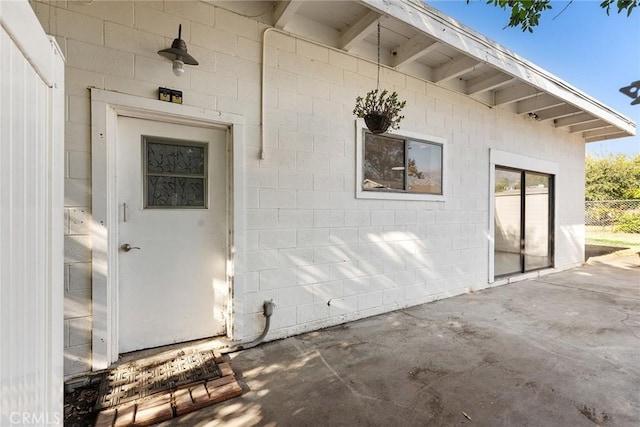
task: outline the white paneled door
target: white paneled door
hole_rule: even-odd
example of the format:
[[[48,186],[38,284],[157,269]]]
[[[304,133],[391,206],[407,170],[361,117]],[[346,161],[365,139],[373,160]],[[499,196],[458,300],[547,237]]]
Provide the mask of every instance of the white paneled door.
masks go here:
[[[119,353],[225,334],[224,310],[229,292],[226,270],[228,250],[228,236],[227,130],[181,125],[142,119],[118,117],[117,184],[119,210],[118,227],[118,338]]]

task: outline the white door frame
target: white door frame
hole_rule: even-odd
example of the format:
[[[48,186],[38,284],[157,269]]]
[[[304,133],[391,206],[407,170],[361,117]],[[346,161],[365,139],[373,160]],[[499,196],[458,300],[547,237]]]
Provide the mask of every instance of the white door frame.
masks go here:
[[[234,300],[233,295],[243,295],[244,284],[235,265],[242,265],[244,242],[243,117],[237,114],[221,112],[91,88],[92,163],[92,295],[93,322],[92,335],[92,370],[105,369],[118,359],[118,205],[116,178],[117,121],[119,116],[154,120],[177,124],[227,128],[230,139],[227,163],[229,191],[228,210],[229,236],[227,276],[229,285],[225,316],[227,336],[232,339],[242,335],[242,302],[238,299]]]

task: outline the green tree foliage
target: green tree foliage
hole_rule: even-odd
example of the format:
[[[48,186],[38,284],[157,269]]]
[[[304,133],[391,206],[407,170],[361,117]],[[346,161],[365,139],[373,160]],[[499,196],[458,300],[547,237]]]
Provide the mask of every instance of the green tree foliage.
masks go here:
[[[504,10],[511,10],[509,22],[505,27],[519,27],[524,31],[533,32],[533,28],[537,26],[542,13],[546,10],[552,9],[551,0],[487,0],[487,4],[491,4]],[[628,17],[632,13],[633,9],[640,6],[640,0],[602,0],[599,6],[609,14],[612,6],[617,9],[617,13],[621,13],[625,11]],[[572,0],[559,12],[562,13],[574,1]],[[468,3],[472,0],[467,0]]]
[[[587,201],[640,199],[640,155],[633,157],[628,157],[621,155],[610,155],[606,157],[596,158],[589,155],[586,158],[585,197]]]
[[[631,212],[632,213],[626,213],[621,215],[616,226],[614,230],[617,232],[630,233],[640,234],[640,214]]]

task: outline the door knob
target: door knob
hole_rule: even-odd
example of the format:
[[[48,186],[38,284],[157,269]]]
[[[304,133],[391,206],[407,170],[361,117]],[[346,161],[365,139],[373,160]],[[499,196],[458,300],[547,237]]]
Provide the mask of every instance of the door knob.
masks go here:
[[[142,249],[139,247],[134,247],[127,243],[124,244],[119,248],[123,251],[128,252],[134,249]]]

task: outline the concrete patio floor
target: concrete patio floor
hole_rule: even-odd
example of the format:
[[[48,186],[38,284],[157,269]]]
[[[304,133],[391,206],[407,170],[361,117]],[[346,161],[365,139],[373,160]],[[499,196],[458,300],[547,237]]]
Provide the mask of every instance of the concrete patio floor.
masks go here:
[[[640,426],[640,257],[593,259],[584,267],[402,310],[271,343],[230,355],[231,364],[245,390],[242,396],[172,420],[161,425],[211,426],[216,425],[327,426],[447,426],[460,424],[486,426]]]

